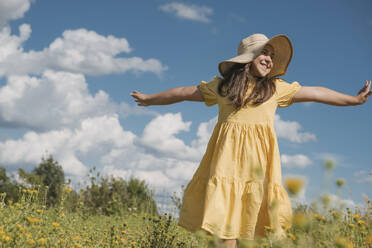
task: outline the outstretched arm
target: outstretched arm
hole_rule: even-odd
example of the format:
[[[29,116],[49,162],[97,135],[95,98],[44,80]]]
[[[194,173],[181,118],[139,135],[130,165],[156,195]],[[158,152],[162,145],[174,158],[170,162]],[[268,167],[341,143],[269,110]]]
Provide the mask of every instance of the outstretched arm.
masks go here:
[[[293,97],[293,102],[305,102],[310,101],[322,103],[331,105],[342,106],[359,105],[365,103],[368,99],[372,92],[370,88],[372,81],[366,81],[364,87],[360,90],[356,96],[347,95],[324,87],[310,87],[302,86],[296,93]]]
[[[143,94],[137,91],[133,91],[130,95],[134,98],[138,106],[161,105],[173,104],[174,103],[186,100],[191,101],[204,101],[203,96],[199,89],[199,86],[191,86],[187,87],[183,87],[175,88],[165,91],[154,94]]]

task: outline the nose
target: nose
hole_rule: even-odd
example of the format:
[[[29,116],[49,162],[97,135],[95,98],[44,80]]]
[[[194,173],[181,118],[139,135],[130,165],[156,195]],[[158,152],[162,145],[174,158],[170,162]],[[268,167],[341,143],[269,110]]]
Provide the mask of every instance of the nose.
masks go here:
[[[267,62],[272,62],[272,60],[270,56],[268,54],[267,56],[266,54],[265,59]]]

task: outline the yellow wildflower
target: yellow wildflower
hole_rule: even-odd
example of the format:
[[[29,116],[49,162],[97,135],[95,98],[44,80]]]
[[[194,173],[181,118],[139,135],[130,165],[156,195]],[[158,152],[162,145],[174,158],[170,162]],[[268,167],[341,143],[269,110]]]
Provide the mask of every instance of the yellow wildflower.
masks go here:
[[[127,240],[125,238],[121,238],[121,242],[125,243]]]
[[[52,225],[56,228],[60,226],[60,224],[59,223],[53,222]]]
[[[30,233],[26,233],[24,234],[26,238],[28,238],[32,237],[32,234]]]
[[[341,216],[338,215],[340,214],[336,212],[332,212],[332,216],[336,219],[337,219]]]
[[[289,235],[287,236],[293,240],[296,240],[296,236],[291,233],[286,234]]]
[[[29,223],[39,223],[40,221],[40,219],[31,217],[28,217],[26,218]]]
[[[10,237],[6,235],[4,235],[3,237],[2,235],[2,240],[6,242],[6,243],[11,241],[11,237]]]
[[[331,198],[327,195],[325,195],[321,197],[321,200],[324,205],[327,206],[330,204],[331,200]]]
[[[45,244],[47,240],[44,238],[40,238],[39,241],[41,244]]]
[[[0,237],[3,237],[5,234],[5,232],[1,231],[0,233]]]
[[[365,223],[365,221],[363,220],[359,220],[356,222],[360,225],[366,224]]]
[[[345,183],[345,180],[341,179],[337,179],[336,184],[338,187],[342,187]]]
[[[126,230],[122,230],[122,234],[126,234],[127,231]]]
[[[290,194],[297,195],[303,187],[304,183],[303,179],[297,178],[288,178],[285,180],[285,184]]]
[[[360,216],[356,214],[354,214],[353,217],[354,220],[356,221],[360,219]]]
[[[319,214],[314,214],[315,219],[320,220],[323,218],[323,215]]]
[[[334,164],[333,161],[326,161],[324,165],[326,169],[331,170],[334,168]]]
[[[274,228],[270,226],[264,226],[264,228],[265,230],[270,232],[274,230]]]
[[[355,225],[353,223],[349,223],[348,226],[352,228],[354,228]]]
[[[26,242],[31,245],[35,244],[36,242],[32,239],[28,239]]]
[[[82,245],[78,243],[79,244],[75,244],[75,247],[78,248],[82,248],[83,246]]]
[[[67,187],[66,189],[65,187],[65,191],[68,193],[72,192],[72,189]]]
[[[334,243],[337,248],[353,248],[353,246],[352,242],[351,242],[347,239],[339,236],[335,239]]]
[[[285,230],[288,230],[290,227],[287,225],[283,223],[281,223],[281,227]]]
[[[136,242],[134,241],[131,242],[132,245],[136,245]]]
[[[303,228],[305,228],[309,223],[308,219],[306,215],[307,214],[301,213],[296,213],[295,215],[294,213],[292,220],[293,220],[293,224],[298,227]]]
[[[72,237],[72,240],[79,240],[83,239],[79,236],[74,236],[76,237]]]
[[[38,213],[42,213],[42,210],[38,209],[35,211]]]

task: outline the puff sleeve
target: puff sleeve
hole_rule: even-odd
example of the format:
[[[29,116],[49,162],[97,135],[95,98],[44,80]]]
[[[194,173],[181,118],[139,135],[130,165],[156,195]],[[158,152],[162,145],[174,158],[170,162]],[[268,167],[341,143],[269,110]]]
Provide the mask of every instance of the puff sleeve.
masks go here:
[[[207,106],[211,106],[217,104],[218,100],[218,85],[220,81],[220,78],[216,77],[213,77],[215,78],[211,81],[209,82],[202,81],[200,85],[199,84],[199,88],[204,98],[205,102],[205,103]]]
[[[276,86],[276,90],[277,104],[278,107],[286,107],[290,106],[293,102],[293,97],[297,91],[301,88],[301,85],[297,82],[295,81],[291,84],[287,82],[282,79],[277,79],[275,82]]]

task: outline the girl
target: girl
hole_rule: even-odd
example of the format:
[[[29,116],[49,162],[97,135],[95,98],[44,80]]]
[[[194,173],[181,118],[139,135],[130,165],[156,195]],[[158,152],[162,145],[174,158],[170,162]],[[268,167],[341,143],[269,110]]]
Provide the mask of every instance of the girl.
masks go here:
[[[154,94],[146,95],[134,90],[131,94],[139,106],[164,105],[186,100],[193,101],[204,101],[207,106],[218,104],[219,110],[218,120],[200,164],[184,192],[183,201],[178,224],[192,232],[202,229],[221,238],[225,244],[235,247],[237,238],[252,240],[256,237],[265,237],[265,227],[273,229],[275,235],[280,238],[285,236],[282,226],[291,226],[292,211],[289,198],[282,184],[280,157],[274,126],[274,115],[277,107],[286,107],[295,102],[311,101],[340,106],[357,105],[366,102],[371,93],[370,89],[371,81],[368,81],[356,96],[347,95],[322,87],[311,87],[301,86],[298,82],[288,83],[277,77],[285,74],[292,56],[292,44],[286,35],[279,35],[269,39],[264,34],[254,34],[240,41],[238,49],[238,56],[220,63],[218,68],[223,78],[217,77],[207,83],[203,81],[197,86],[181,87]]]

